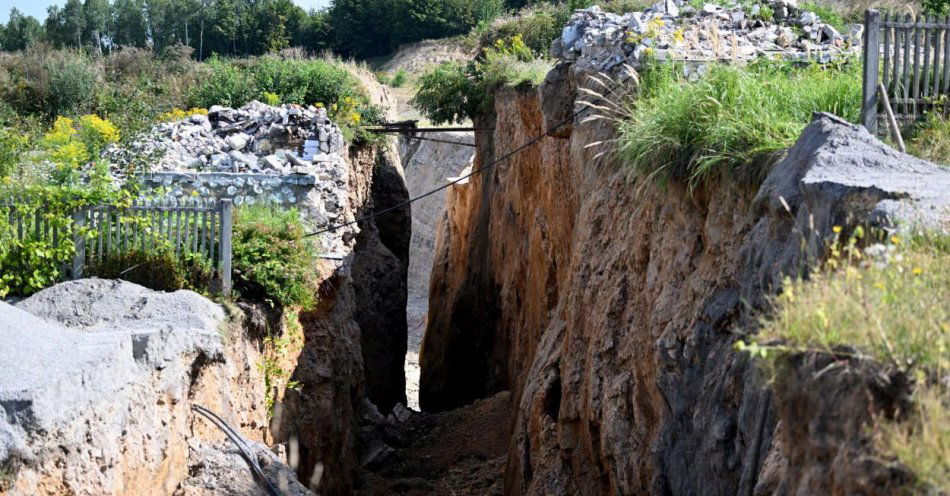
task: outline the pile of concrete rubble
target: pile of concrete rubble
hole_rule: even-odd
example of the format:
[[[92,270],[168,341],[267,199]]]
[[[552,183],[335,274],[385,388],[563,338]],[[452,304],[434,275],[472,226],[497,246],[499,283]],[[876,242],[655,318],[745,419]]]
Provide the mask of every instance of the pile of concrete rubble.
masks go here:
[[[798,9],[796,0],[770,0],[747,6],[706,3],[700,10],[687,5],[681,0],[663,0],[644,11],[619,15],[607,12],[596,6],[575,11],[570,21],[552,47],[553,57],[575,62],[577,68],[604,71],[625,63],[636,66],[646,58],[693,61],[732,60],[749,60],[763,55],[792,60],[811,58],[826,62],[838,57],[859,53],[863,31],[862,25],[852,25],[845,34],[822,20],[816,13]]]
[[[331,122],[325,109],[288,104],[274,107],[253,100],[239,109],[217,106],[211,107],[206,115],[193,115],[179,121],[159,124],[124,147],[113,147],[105,152],[105,157],[116,166],[117,174],[138,157],[156,157],[155,162],[148,165],[150,171],[259,173],[268,174],[312,173],[316,162],[332,161],[345,147],[344,138],[338,126]]]

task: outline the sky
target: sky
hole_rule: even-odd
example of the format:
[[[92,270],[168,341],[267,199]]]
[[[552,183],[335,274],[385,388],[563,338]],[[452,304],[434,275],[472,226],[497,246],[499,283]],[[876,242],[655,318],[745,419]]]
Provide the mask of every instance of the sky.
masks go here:
[[[61,5],[65,3],[65,0],[0,0],[0,22],[6,23],[8,19],[10,10],[15,7],[26,14],[33,16],[40,20],[41,22],[45,20],[47,7],[54,4]],[[295,0],[293,2],[307,10],[314,8],[318,8],[327,6],[330,0]]]

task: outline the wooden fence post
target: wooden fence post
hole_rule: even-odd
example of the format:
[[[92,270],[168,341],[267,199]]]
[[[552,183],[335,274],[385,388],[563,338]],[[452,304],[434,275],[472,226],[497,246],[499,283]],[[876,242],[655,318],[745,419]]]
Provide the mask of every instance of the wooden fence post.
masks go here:
[[[74,244],[75,250],[72,263],[71,272],[71,276],[73,280],[82,278],[82,271],[86,256],[86,247],[85,238],[82,234],[81,231],[85,224],[85,209],[81,207],[72,214],[72,239]]]
[[[219,222],[220,226],[219,263],[219,267],[221,279],[221,289],[222,293],[225,297],[230,296],[232,285],[232,229],[233,225],[232,212],[232,201],[229,199],[223,199],[220,206],[221,217]]]
[[[877,88],[879,75],[880,53],[881,15],[877,10],[866,10],[865,17],[864,48],[863,53],[864,60],[863,73],[863,94],[861,120],[866,129],[872,134],[876,134],[877,130],[878,110]]]

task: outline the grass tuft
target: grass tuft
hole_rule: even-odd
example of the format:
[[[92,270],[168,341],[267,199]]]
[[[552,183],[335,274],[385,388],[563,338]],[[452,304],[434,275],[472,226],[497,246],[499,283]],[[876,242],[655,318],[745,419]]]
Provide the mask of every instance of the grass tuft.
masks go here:
[[[950,375],[950,277],[950,235],[924,235],[905,241],[893,236],[888,244],[878,244],[859,250],[854,236],[846,243],[836,243],[831,246],[831,256],[824,267],[813,272],[808,280],[786,280],[783,291],[775,300],[774,313],[764,323],[757,343],[748,345],[740,341],[736,348],[767,359],[766,364],[777,374],[780,358],[792,353],[815,351],[840,355],[850,352],[873,359],[915,377],[917,385],[913,410],[910,414],[894,420],[879,418],[872,427],[876,448],[882,454],[896,459],[914,475],[917,489],[922,494],[944,494],[950,491],[950,399],[945,382]],[[782,345],[762,345],[779,339]]]
[[[767,161],[760,160],[764,155],[784,149],[794,143],[815,112],[826,111],[856,122],[860,112],[860,65],[852,63],[833,66],[813,65],[798,67],[783,63],[761,61],[745,67],[715,65],[706,76],[696,81],[687,81],[682,75],[682,66],[671,64],[655,64],[643,71],[641,95],[629,105],[627,115],[619,123],[619,154],[639,175],[665,182],[672,179],[686,181],[693,187],[705,180],[726,171],[756,182],[767,174]]]
[[[824,269],[813,272],[808,280],[787,280],[782,293],[776,300],[775,313],[762,328],[762,336],[780,338],[793,350],[816,349],[829,352],[840,345],[857,346],[858,352],[906,371],[917,369],[950,374],[950,286],[950,239],[946,236],[935,236],[930,238],[903,241],[895,237],[887,244],[876,244],[862,251],[849,244],[839,249],[836,243],[832,248],[832,256]]]
[[[918,494],[947,494],[950,490],[950,409],[946,392],[941,395],[939,387],[923,387],[915,394],[915,405],[909,419],[905,422],[881,421],[877,425],[876,445],[878,449],[895,457],[914,474]]]
[[[950,120],[934,115],[918,126],[910,137],[907,143],[908,153],[936,163],[950,165]]]

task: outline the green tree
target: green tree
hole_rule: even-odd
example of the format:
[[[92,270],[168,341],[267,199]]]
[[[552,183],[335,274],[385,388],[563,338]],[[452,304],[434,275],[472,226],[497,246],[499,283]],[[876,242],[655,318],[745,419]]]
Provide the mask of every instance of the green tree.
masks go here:
[[[43,31],[43,28],[37,19],[31,16],[25,16],[15,7],[11,9],[8,22],[3,33],[2,46],[5,50],[12,51],[25,49],[41,39]]]
[[[114,44],[120,46],[133,46],[141,48],[146,46],[148,37],[146,20],[143,0],[115,0],[113,5],[111,18],[112,26],[111,30]]]
[[[923,0],[923,6],[927,12],[936,15],[942,15],[950,13],[950,0]]]
[[[47,16],[44,25],[45,37],[46,41],[58,48],[67,45],[70,38],[69,34],[65,32],[64,22],[62,9],[56,5],[52,5],[47,8]]]
[[[83,3],[79,0],[67,0],[62,10],[62,33],[66,36],[63,40],[64,45],[79,47],[83,42],[83,35],[86,25],[86,18]]]
[[[225,52],[234,54],[236,50],[237,37],[240,26],[241,18],[238,3],[234,0],[216,0],[213,5],[213,10],[212,17],[214,20],[214,26],[212,33],[219,39],[219,43],[215,45],[216,49]]]
[[[295,44],[306,48],[317,53],[326,50],[331,50],[334,46],[333,40],[335,35],[333,30],[333,26],[328,11],[310,11],[298,30],[298,39],[294,40]]]
[[[109,0],[86,0],[83,6],[85,21],[85,37],[99,55],[102,53],[106,38],[110,36],[109,30],[111,14]]]
[[[392,36],[394,30],[391,21],[401,13],[402,0],[335,0],[329,12],[330,21],[334,28],[336,48],[346,56],[369,57],[385,54],[394,47]]]

